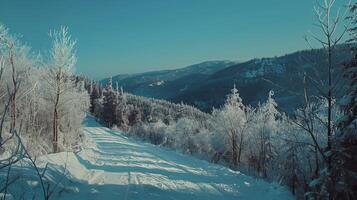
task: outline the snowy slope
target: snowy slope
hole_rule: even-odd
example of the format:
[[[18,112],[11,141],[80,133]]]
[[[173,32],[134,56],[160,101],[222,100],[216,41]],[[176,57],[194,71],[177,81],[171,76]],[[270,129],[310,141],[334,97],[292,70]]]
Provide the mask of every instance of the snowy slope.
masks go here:
[[[41,158],[40,165],[44,166],[44,162],[51,163],[46,175],[51,181],[60,183],[55,192],[53,198],[58,199],[96,199],[100,200],[109,199],[141,199],[145,200],[154,199],[183,199],[187,200],[192,199],[267,199],[294,199],[289,193],[279,185],[258,180],[226,168],[168,150],[159,148],[152,145],[131,140],[120,133],[103,127],[96,123],[92,117],[85,120],[85,133],[92,143],[87,145],[79,154],[67,153],[52,154]],[[39,190],[39,185],[34,176],[34,181],[26,181],[27,187]],[[62,172],[66,170],[67,178],[62,178]],[[37,196],[41,196],[40,190]]]

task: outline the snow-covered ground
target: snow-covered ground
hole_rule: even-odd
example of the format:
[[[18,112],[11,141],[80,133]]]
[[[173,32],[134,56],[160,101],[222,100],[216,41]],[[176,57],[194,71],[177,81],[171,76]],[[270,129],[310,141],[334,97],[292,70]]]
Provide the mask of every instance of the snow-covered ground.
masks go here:
[[[194,200],[227,199],[293,199],[290,193],[284,188],[274,183],[267,183],[217,165],[169,150],[160,148],[153,145],[132,140],[119,132],[113,131],[98,124],[93,118],[87,117],[84,122],[85,126],[84,132],[90,141],[79,154],[69,153],[61,153],[48,155],[38,160],[40,166],[44,167],[46,161],[50,164],[45,176],[52,181],[52,187],[57,184],[51,199],[72,199],[105,200],[136,199],[151,200],[161,199],[165,200],[174,199]],[[18,198],[21,188],[28,192],[24,196],[30,197],[30,191],[37,191],[36,196],[41,199],[42,195],[38,179],[34,176],[28,176],[30,180],[25,181],[16,187],[10,188],[9,192]],[[30,174],[31,168],[24,166],[15,166],[12,173]]]

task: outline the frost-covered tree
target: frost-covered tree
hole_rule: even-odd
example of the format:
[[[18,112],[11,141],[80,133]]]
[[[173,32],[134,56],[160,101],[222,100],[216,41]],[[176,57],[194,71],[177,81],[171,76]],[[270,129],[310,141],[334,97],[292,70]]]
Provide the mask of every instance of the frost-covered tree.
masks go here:
[[[193,139],[195,135],[199,132],[200,127],[197,121],[191,119],[185,118],[180,118],[175,124],[175,129],[173,133],[172,132],[172,137],[175,142],[175,144],[176,148],[180,149],[186,153],[191,154],[195,152],[197,147],[196,146]]]
[[[64,34],[63,29],[54,32],[50,35],[54,39],[52,50],[46,60],[41,56],[34,54],[29,46],[25,45],[16,37],[10,34],[9,30],[4,25],[0,25],[0,74],[2,74],[0,84],[0,112],[5,114],[0,116],[2,137],[8,136],[10,132],[4,130],[16,130],[29,153],[34,156],[46,154],[54,150],[55,135],[57,135],[57,150],[77,148],[81,137],[81,122],[87,109],[89,99],[86,91],[83,87],[83,79],[73,75],[71,69],[75,63],[74,50],[74,44],[69,35]],[[9,105],[8,112],[4,112],[4,105]],[[57,112],[57,117],[55,117],[55,109]],[[54,127],[57,127],[57,131],[54,131]]]
[[[116,115],[117,101],[117,97],[115,92],[112,87],[112,83],[111,79],[110,79],[104,92],[103,93],[103,110],[102,112],[103,120],[106,125],[106,126],[111,127],[115,124],[116,124]]]
[[[268,177],[268,169],[273,158],[275,154],[275,150],[273,142],[275,138],[278,131],[279,125],[278,119],[281,115],[277,109],[277,104],[273,98],[273,91],[269,92],[268,100],[263,104],[259,105],[255,112],[252,125],[251,124],[253,130],[250,139],[250,158],[252,163],[255,167],[260,176],[264,177]]]
[[[89,93],[90,91],[90,112],[93,113],[94,113],[95,109],[96,102],[100,96],[100,92],[98,86],[98,85],[92,83],[94,82],[91,82],[90,88]]]
[[[121,87],[120,90],[118,84],[117,83],[116,90],[116,102],[115,115],[116,119],[115,121],[117,126],[124,130],[127,130],[128,120],[127,114],[128,110],[127,109],[127,105],[126,96]]]
[[[33,64],[32,59],[30,56],[30,48],[27,46],[22,44],[17,38],[10,35],[8,30],[5,26],[0,24],[0,49],[4,64],[4,76],[6,83],[6,89],[8,97],[10,97],[10,109],[9,109],[11,121],[10,122],[10,130],[17,128],[16,125],[17,119],[18,114],[17,101],[18,96],[25,92],[32,86],[25,85],[26,77],[30,68]]]
[[[70,36],[66,27],[60,27],[62,29],[50,32],[50,36],[53,40],[50,58],[50,62],[48,65],[48,69],[44,75],[47,85],[46,91],[47,93],[45,98],[51,102],[53,115],[52,120],[53,144],[53,152],[58,152],[58,145],[59,133],[60,125],[62,117],[66,114],[61,108],[69,104],[73,96],[67,96],[71,93],[70,90],[74,88],[74,81],[72,75],[76,61],[75,51],[75,47],[76,43]]]
[[[244,149],[245,141],[245,137],[247,133],[248,124],[249,120],[249,108],[243,105],[242,99],[240,97],[237,89],[234,84],[234,86],[227,98],[226,102],[222,109],[214,110],[212,114],[213,115],[216,131],[224,140],[226,142],[227,148],[223,154],[230,153],[230,158],[231,166],[234,168],[238,167],[241,160],[241,156]]]
[[[313,182],[315,192],[314,195],[317,195],[321,198],[327,198],[334,199],[336,192],[336,172],[334,172],[333,164],[332,149],[334,142],[334,136],[336,133],[336,120],[333,116],[333,110],[336,105],[336,99],[340,98],[339,93],[343,87],[343,83],[341,74],[337,73],[340,66],[334,64],[337,46],[342,43],[347,30],[347,26],[341,26],[341,19],[343,19],[343,12],[335,11],[334,6],[336,1],[332,0],[321,0],[316,7],[315,10],[318,32],[316,33],[311,33],[312,37],[322,46],[325,51],[325,59],[326,61],[324,70],[316,72],[316,76],[304,76],[307,78],[307,82],[314,86],[319,93],[319,96],[325,99],[327,103],[327,119],[324,123],[326,127],[326,146],[319,147],[318,151],[323,159],[323,170],[320,171],[320,176],[316,178]],[[306,107],[313,101],[314,96],[309,95],[308,90],[310,88],[305,87],[305,93]],[[314,128],[305,126],[304,128],[309,135],[315,140],[311,131]],[[315,142],[316,147],[320,145]],[[306,114],[307,117],[311,116],[310,114]],[[304,119],[308,121],[311,119],[307,118]]]

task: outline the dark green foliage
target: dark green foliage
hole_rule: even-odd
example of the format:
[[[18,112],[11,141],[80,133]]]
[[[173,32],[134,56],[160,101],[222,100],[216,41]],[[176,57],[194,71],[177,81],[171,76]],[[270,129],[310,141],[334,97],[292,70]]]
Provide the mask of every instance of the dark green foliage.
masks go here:
[[[94,113],[95,109],[95,103],[98,98],[100,98],[100,94],[99,91],[98,86],[94,85],[96,86],[92,86],[92,88],[90,92],[90,112],[93,113]]]
[[[103,120],[108,127],[112,127],[115,123],[116,125],[116,114],[117,98],[115,92],[114,92],[111,90],[104,92],[103,105]]]
[[[355,58],[344,64],[343,70],[345,79],[347,80],[348,86],[347,92],[340,102],[342,108],[345,113],[338,123],[339,130],[335,137],[335,144],[333,153],[334,165],[333,165],[336,176],[335,184],[336,192],[336,199],[357,199],[357,50],[356,46],[357,38],[357,3],[351,6],[351,14],[348,18],[353,26],[349,29],[351,36],[350,44],[352,53]]]

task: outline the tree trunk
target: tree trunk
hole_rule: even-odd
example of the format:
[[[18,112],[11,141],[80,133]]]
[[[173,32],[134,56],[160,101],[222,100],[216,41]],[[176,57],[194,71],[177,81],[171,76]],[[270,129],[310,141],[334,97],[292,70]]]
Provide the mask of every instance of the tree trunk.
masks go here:
[[[330,38],[329,40],[328,45],[328,98],[328,120],[327,145],[327,151],[330,151],[332,147],[332,73],[332,51],[330,42]],[[331,160],[332,159],[328,158],[328,165],[330,165]]]
[[[53,124],[53,153],[57,153],[58,151],[58,114],[57,107],[56,105],[54,109]]]
[[[232,135],[232,163],[234,168],[238,166],[238,162],[237,164],[238,159],[236,158],[238,158],[237,151],[237,143],[236,136],[233,132]]]
[[[10,113],[11,117],[10,128],[10,132],[14,131],[14,130],[16,126],[16,93],[15,90],[11,98],[11,106]]]
[[[11,98],[10,115],[11,119],[10,124],[10,132],[14,131],[14,130],[16,126],[16,101],[17,87],[16,72],[13,55],[12,48],[12,44],[8,44],[10,45],[9,49],[10,48],[9,54],[11,67],[12,69],[12,78],[13,90]]]
[[[58,108],[60,97],[61,89],[60,85],[61,77],[61,70],[57,75],[57,87],[56,96],[54,104],[54,108],[53,123],[53,152],[56,153],[58,152],[58,135],[59,123]]]
[[[241,160],[241,156],[243,148],[243,133],[241,133],[240,136],[240,141],[238,155],[238,164],[240,164]]]
[[[333,96],[332,91],[332,52],[331,39],[331,35],[327,33],[328,43],[328,97],[327,95],[328,101],[328,118],[327,143],[327,147],[326,152],[330,155],[331,155],[332,145],[332,100]],[[335,194],[335,191],[336,179],[334,170],[332,168],[332,160],[331,156],[327,156],[327,167],[329,175],[329,177],[331,181],[329,195],[329,199],[333,199]]]
[[[315,148],[315,163],[316,165],[315,172],[314,172],[316,177],[320,176],[319,175],[320,169],[319,163],[318,150],[316,146]]]

